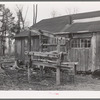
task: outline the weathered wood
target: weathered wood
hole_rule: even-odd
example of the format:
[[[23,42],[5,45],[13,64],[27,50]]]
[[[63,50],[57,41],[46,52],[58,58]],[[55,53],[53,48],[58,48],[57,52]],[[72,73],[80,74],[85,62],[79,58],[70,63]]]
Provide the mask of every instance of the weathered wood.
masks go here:
[[[93,33],[93,36],[91,41],[92,49],[92,71],[96,70],[95,69],[96,63],[96,33]]]
[[[57,44],[43,44],[41,45],[48,46],[57,46]],[[63,43],[65,44],[61,44],[61,46],[65,46],[67,44]]]
[[[40,32],[39,38],[39,42],[40,46],[39,51],[42,52],[43,51],[42,38],[42,34],[44,33]],[[43,66],[40,65],[41,73],[41,79],[43,76]],[[41,60],[41,57],[40,58]]]
[[[62,62],[61,64],[65,65],[69,64],[78,65],[78,62]]]
[[[48,61],[40,60],[34,59],[36,60],[32,60],[34,61],[33,65],[37,65],[41,66],[39,65],[43,66],[41,65],[45,66],[49,67],[47,66],[51,67],[49,66],[56,68],[57,66],[57,62],[55,61],[50,61],[50,59],[48,63]],[[62,62],[60,66],[63,67],[70,67],[72,65],[73,66],[77,66],[78,64],[78,62]]]
[[[58,63],[56,70],[56,84],[59,85],[60,85],[60,66],[61,64],[60,59],[57,59],[57,65]],[[58,41],[57,50],[59,54],[60,52],[60,41]]]
[[[91,61],[92,57],[90,56],[92,56],[91,52],[91,48],[71,48],[71,51],[70,49],[69,54],[70,62],[78,62],[77,69],[79,71],[87,71],[91,68],[88,68],[92,65],[90,65]],[[90,63],[88,63],[89,61]]]
[[[78,34],[74,34],[73,37],[74,38],[85,38],[90,37],[88,38],[92,37],[92,34],[88,33],[76,33]]]
[[[30,78],[31,74],[30,69],[32,65],[31,56],[32,55],[29,55],[29,59],[28,72],[28,81],[30,84],[31,78],[31,76]],[[29,53],[31,50],[31,32],[30,30],[28,38],[29,48]]]
[[[100,32],[99,32],[97,33],[96,34],[96,63],[95,70],[98,69],[100,69]]]
[[[43,66],[56,68],[57,64],[47,63],[49,62],[44,62],[34,61],[33,65]]]
[[[25,60],[25,56],[24,51],[25,53],[24,46],[25,44],[24,39],[22,39],[21,44],[21,50],[22,60]]]
[[[30,53],[26,52],[26,54],[31,55],[37,56],[40,57],[47,57],[54,58],[58,58],[58,54],[53,54],[52,52],[52,54],[48,52],[37,52],[31,51],[33,52],[28,52]]]
[[[52,63],[57,64],[57,61],[55,61],[44,59],[32,59],[32,61],[45,62],[50,63],[54,64]]]

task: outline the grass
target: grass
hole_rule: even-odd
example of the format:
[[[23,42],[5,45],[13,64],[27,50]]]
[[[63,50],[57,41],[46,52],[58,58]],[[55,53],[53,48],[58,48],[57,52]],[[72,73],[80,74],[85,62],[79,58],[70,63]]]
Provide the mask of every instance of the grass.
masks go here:
[[[94,90],[95,91],[100,91],[100,80],[96,79],[94,79],[90,76],[92,75],[77,75],[75,76],[75,80],[73,84],[71,81],[70,82],[66,74],[63,75],[63,77],[61,77],[61,85],[57,86],[56,83],[55,75],[47,74],[45,74],[41,79],[41,75],[39,73],[36,75],[32,75],[31,77],[31,81],[29,84],[27,80],[28,80],[27,77],[27,73],[23,75],[22,74],[20,75],[19,76],[17,72],[15,75],[15,73],[12,75],[6,75],[4,71],[3,73],[0,74],[0,90],[31,90],[29,91],[34,90],[65,90],[69,91],[67,90],[81,91],[85,90],[88,91]]]

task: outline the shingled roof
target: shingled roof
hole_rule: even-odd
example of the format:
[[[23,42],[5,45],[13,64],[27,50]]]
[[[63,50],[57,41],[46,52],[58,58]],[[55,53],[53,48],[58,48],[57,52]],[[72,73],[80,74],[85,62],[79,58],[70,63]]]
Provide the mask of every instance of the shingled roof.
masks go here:
[[[70,24],[71,20],[82,19],[87,18],[100,17],[100,11],[93,11],[95,12],[80,13],[71,15],[67,15],[53,18],[45,19],[44,19],[32,26],[31,25],[31,29],[42,30],[43,30],[54,33],[61,32],[69,32],[74,33],[78,31],[100,31],[99,26],[100,28],[100,22],[92,22],[82,23],[78,23]],[[29,31],[24,31],[20,33],[15,36],[16,37],[24,37],[28,35]],[[33,36],[37,34],[36,33],[32,33]]]
[[[80,23],[76,23],[72,24],[69,28],[64,31],[64,32],[75,33],[88,32],[95,32],[100,31],[100,21],[93,21],[95,22],[90,22]]]
[[[20,37],[27,37],[29,35],[29,31],[27,30],[23,30],[25,31],[19,32],[21,33],[14,36],[15,38]],[[31,36],[38,36],[37,32],[31,32]]]
[[[41,21],[31,27],[33,29],[39,29],[48,31],[53,32],[61,32],[65,30],[63,29],[67,29],[66,26],[66,25],[70,24],[70,16],[68,15],[64,16],[62,16],[48,19],[41,20]],[[95,11],[93,12],[82,13],[76,14],[71,15],[71,19],[73,20],[80,19],[89,18],[96,17],[100,16],[100,11]]]

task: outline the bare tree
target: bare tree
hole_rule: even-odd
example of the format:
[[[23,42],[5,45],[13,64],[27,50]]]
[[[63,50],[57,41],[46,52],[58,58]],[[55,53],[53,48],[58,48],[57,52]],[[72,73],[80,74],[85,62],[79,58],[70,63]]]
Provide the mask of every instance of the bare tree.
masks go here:
[[[51,17],[53,18],[58,16],[57,11],[53,10],[51,13]]]
[[[65,11],[67,12],[65,13],[69,15],[76,14],[78,13],[78,8],[67,8]]]
[[[0,34],[1,38],[2,50],[1,50],[4,57],[5,53],[5,50],[7,45],[6,44],[6,40],[8,37],[9,41],[9,53],[10,55],[11,47],[10,42],[12,34],[11,29],[13,26],[14,21],[14,17],[12,15],[11,11],[7,8],[6,8],[4,4],[0,4],[0,14],[3,16],[0,16],[1,20],[0,21],[2,24],[0,31],[1,31],[1,36]]]
[[[25,16],[23,16],[23,5],[22,7],[18,7],[18,5],[16,5],[17,9],[17,11],[16,11],[18,19],[17,22],[19,29],[19,33],[20,31],[20,30],[25,28],[26,17],[28,12],[28,6],[27,8]],[[21,24],[22,22],[22,26]]]

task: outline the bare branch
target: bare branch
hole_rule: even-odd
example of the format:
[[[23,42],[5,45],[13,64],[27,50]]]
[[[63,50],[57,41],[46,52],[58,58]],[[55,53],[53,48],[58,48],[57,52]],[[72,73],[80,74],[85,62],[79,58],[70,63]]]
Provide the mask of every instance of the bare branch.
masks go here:
[[[67,8],[66,10],[66,14],[70,15],[75,14],[78,12],[78,8]]]
[[[28,11],[29,7],[27,7],[26,14],[25,15],[24,22],[25,22]]]
[[[51,13],[51,16],[52,18],[57,17],[57,11],[53,10]]]

